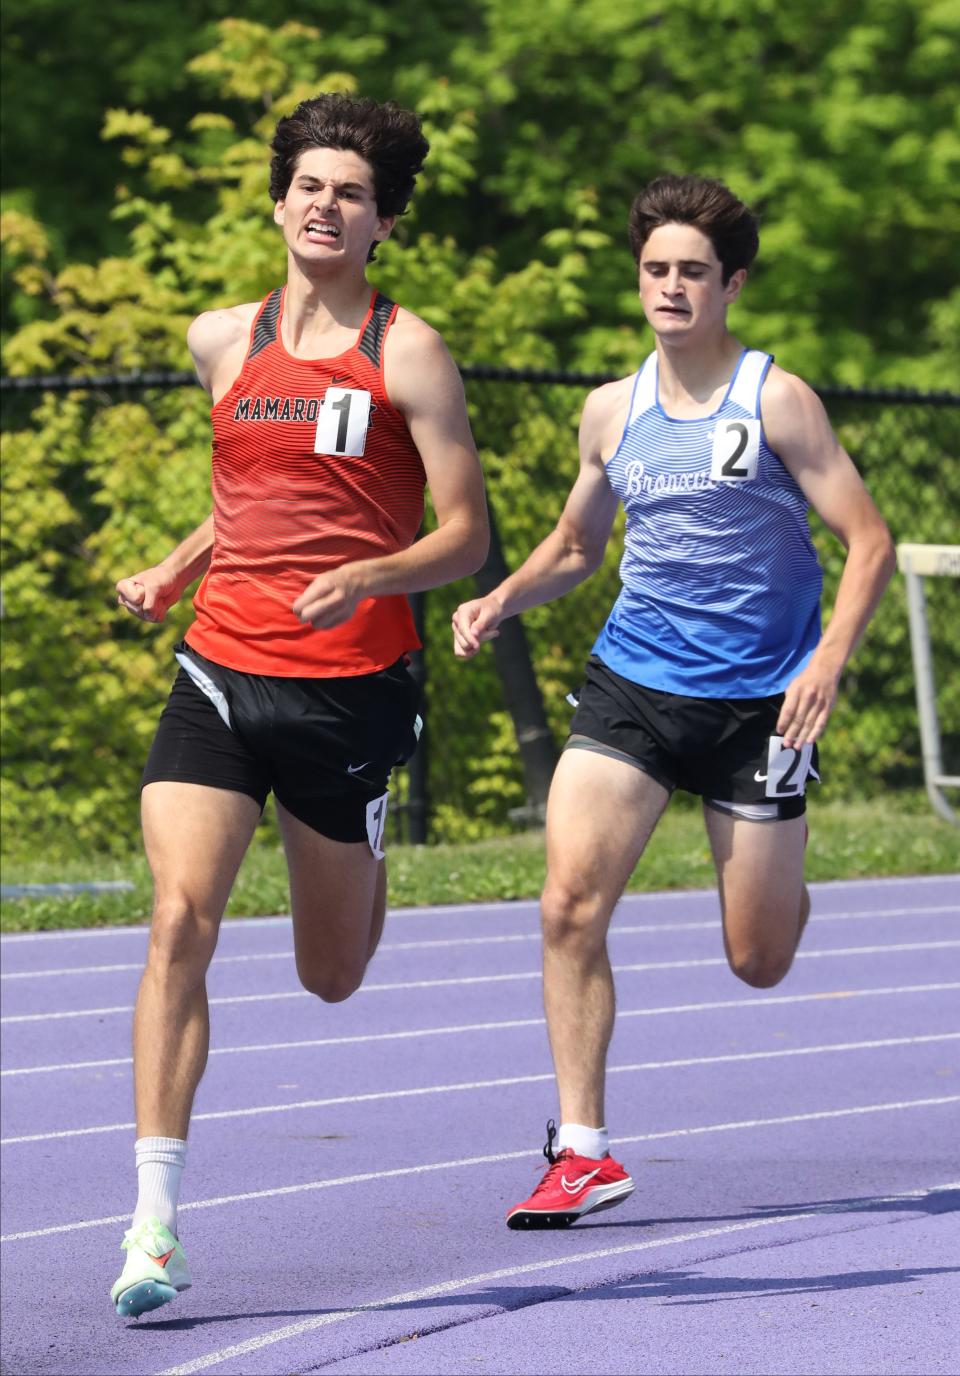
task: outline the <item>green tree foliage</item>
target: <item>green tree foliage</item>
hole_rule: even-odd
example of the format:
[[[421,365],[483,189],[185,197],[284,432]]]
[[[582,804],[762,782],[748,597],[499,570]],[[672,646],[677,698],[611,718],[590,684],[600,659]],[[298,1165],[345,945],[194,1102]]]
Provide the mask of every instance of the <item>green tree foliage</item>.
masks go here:
[[[949,239],[957,234],[956,13],[934,0],[867,0],[853,10],[692,0],[622,6],[617,0],[469,0],[461,6],[383,5],[245,5],[242,20],[211,0],[158,11],[105,5],[92,29],[91,72],[108,68],[100,148],[75,143],[95,83],[67,80],[50,32],[83,47],[86,37],[55,0],[10,0],[5,10],[18,86],[28,46],[39,56],[30,80],[64,76],[63,117],[24,95],[21,126],[29,156],[16,161],[3,229],[8,372],[88,372],[188,366],[183,333],[198,310],[261,297],[283,277],[283,254],[266,195],[267,141],[278,116],[321,88],[393,96],[423,112],[432,150],[412,211],[377,256],[376,283],[438,327],[461,362],[631,368],[646,350],[623,226],[637,184],[665,166],[721,175],[764,210],[763,258],[732,323],[748,340],[815,380],[952,385],[960,298],[947,290]],[[190,388],[125,396],[48,395],[34,412],[13,411],[5,446],[6,804],[22,839],[36,843],[66,825],[89,845],[127,847],[134,824],[136,777],[171,675],[170,647],[191,619],[187,603],[159,631],[116,615],[114,579],[158,558],[209,510],[209,432],[204,395]],[[449,610],[471,587],[462,584],[430,596],[428,618],[433,789],[441,835],[493,830],[522,796],[522,782],[489,655],[465,668],[447,653]],[[516,564],[549,529],[576,470],[574,430],[582,395],[572,390],[474,384],[468,398],[509,560]],[[863,685],[836,776],[852,788],[868,756],[874,784],[899,780],[915,757],[902,607],[882,648],[856,670]],[[616,549],[601,573],[561,603],[529,613],[527,623],[552,725],[562,733],[567,693],[616,590]],[[944,538],[942,509],[916,492],[951,482],[948,434],[883,437],[917,478],[883,505],[902,538]],[[891,453],[861,414],[847,436],[853,451],[871,449],[869,477],[883,473]],[[103,185],[104,169],[120,183],[90,218],[88,186]],[[80,195],[88,250],[74,252],[71,214]]]
[[[464,0],[463,4],[319,0],[247,0],[228,24],[229,0],[186,0],[174,10],[107,0],[93,13],[57,0],[8,0],[3,10],[5,83],[10,111],[4,134],[4,187],[21,209],[39,215],[51,236],[57,263],[106,248],[120,252],[122,222],[106,218],[112,182],[125,171],[117,143],[94,140],[104,108],[145,110],[162,134],[145,190],[151,198],[177,184],[182,141],[198,152],[191,124],[203,91],[238,136],[254,138],[251,211],[262,205],[262,136],[291,93],[345,84],[414,105],[428,116],[434,151],[419,201],[418,221],[468,254],[492,246],[503,271],[519,270],[535,257],[552,264],[562,245],[547,237],[575,226],[584,198],[598,210],[599,224],[579,245],[590,264],[590,308],[575,331],[563,317],[545,333],[564,362],[619,366],[633,361],[635,304],[621,248],[627,206],[639,183],[665,167],[721,175],[764,213],[763,253],[736,323],[759,346],[778,349],[783,364],[823,381],[950,386],[957,375],[960,310],[952,250],[960,225],[957,185],[960,162],[960,10],[952,0],[864,0],[855,6],[748,0]],[[191,197],[186,217],[199,229],[212,205],[209,178],[178,183]],[[215,164],[231,140],[226,126],[208,129],[207,154]]]

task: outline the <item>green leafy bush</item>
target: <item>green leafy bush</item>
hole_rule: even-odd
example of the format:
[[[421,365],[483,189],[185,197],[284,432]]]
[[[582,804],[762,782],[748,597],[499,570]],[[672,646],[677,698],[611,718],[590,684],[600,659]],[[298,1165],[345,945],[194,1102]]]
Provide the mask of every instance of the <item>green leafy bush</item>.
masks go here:
[[[955,185],[960,143],[947,116],[955,108],[956,30],[934,0],[874,0],[831,18],[783,5],[717,6],[713,0],[625,8],[616,0],[557,0],[549,6],[467,0],[426,35],[410,0],[385,9],[359,0],[333,31],[301,24],[279,4],[277,26],[224,19],[201,55],[178,24],[168,34],[201,97],[177,92],[175,128],[145,110],[109,109],[103,131],[123,179],[103,231],[111,249],[94,262],[70,262],[61,229],[28,213],[45,198],[21,187],[3,218],[7,371],[69,374],[188,367],[184,330],[198,310],[261,297],[283,277],[283,251],[266,200],[267,140],[278,116],[320,88],[391,95],[422,110],[432,150],[415,204],[373,266],[376,284],[437,326],[460,362],[631,370],[647,350],[622,229],[635,187],[665,165],[721,175],[764,210],[763,257],[731,323],[755,347],[780,348],[779,361],[815,380],[949,385],[956,375],[959,295],[943,291],[958,223]],[[186,386],[169,391],[47,393],[38,404],[15,397],[6,411],[4,453],[4,809],[9,850],[38,850],[66,836],[94,850],[125,851],[135,836],[137,779],[173,670],[171,647],[191,620],[187,603],[156,629],[117,614],[114,581],[160,557],[209,511],[209,428],[204,394]],[[449,654],[449,613],[473,589],[468,581],[427,597],[430,781],[437,837],[486,836],[506,826],[525,789],[490,653],[464,666]],[[550,529],[576,471],[575,428],[581,389],[484,382],[469,385],[468,400],[508,561],[515,566]],[[852,796],[917,783],[919,754],[902,584],[895,582],[851,671],[829,735],[825,788]],[[958,409],[837,403],[831,414],[899,540],[956,539]],[[551,726],[561,741],[585,656],[618,588],[615,540],[602,571],[561,601],[524,618]],[[929,590],[947,758],[960,747],[960,690],[951,587]],[[836,543],[819,533],[830,601],[842,558]],[[163,72],[146,64],[130,92],[159,90]]]

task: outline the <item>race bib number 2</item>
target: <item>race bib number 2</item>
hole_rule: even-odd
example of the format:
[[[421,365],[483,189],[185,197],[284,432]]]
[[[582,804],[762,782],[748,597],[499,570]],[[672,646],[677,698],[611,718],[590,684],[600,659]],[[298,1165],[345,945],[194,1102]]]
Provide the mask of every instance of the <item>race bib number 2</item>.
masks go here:
[[[371,406],[371,395],[367,390],[329,386],[319,411],[314,449],[314,453],[358,456],[364,453]]]
[[[714,431],[710,477],[712,481],[729,482],[747,481],[756,478],[760,440],[760,422],[757,418],[734,419],[725,418],[717,421]]]
[[[804,796],[807,778],[811,772],[812,742],[799,747],[785,747],[781,736],[771,736],[769,741],[765,792],[767,797],[777,799]]]

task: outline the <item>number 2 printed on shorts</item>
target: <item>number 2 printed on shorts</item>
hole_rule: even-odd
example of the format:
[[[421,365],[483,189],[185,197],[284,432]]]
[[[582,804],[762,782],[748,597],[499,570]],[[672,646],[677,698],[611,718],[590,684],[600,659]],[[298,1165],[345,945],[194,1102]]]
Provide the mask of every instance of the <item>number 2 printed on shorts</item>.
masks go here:
[[[817,773],[811,768],[813,744],[809,743],[798,748],[784,746],[783,737],[774,735],[769,738],[766,772],[766,797],[780,799],[804,796],[808,775]],[[758,783],[764,777],[758,772],[756,776]]]

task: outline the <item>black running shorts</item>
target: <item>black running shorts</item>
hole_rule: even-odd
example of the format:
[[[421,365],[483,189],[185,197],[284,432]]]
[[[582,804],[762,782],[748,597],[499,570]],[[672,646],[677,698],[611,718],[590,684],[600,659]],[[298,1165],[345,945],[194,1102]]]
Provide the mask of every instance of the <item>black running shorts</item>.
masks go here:
[[[755,699],[720,699],[687,697],[644,687],[615,673],[596,656],[591,656],[566,747],[593,750],[626,758],[672,793],[675,787],[702,796],[709,805],[753,821],[778,820],[802,815],[806,808],[805,787],[809,775],[819,778],[817,746],[784,750],[775,729],[784,694]]]
[[[413,755],[420,729],[420,691],[402,659],[386,669],[366,675],[336,678],[293,678],[253,675],[216,665],[182,642],[175,650],[181,667],[161,716],[140,786],[164,780],[195,783],[247,793],[262,807],[270,790],[288,811],[311,828],[332,839],[347,842],[369,840],[375,854],[379,854],[390,771]]]

